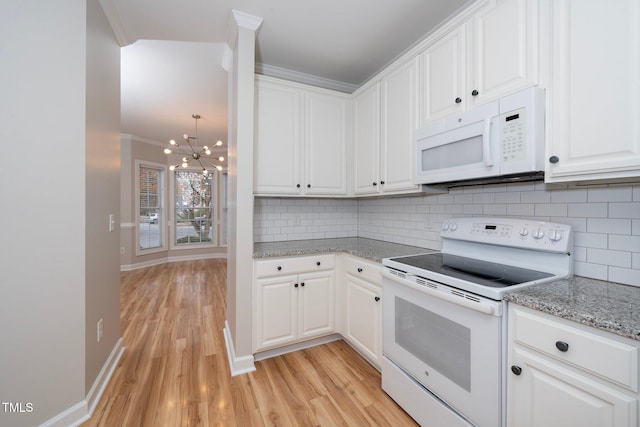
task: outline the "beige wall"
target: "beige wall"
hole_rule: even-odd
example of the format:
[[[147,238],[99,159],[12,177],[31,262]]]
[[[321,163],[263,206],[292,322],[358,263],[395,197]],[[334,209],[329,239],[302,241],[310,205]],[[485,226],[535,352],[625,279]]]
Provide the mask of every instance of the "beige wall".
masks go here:
[[[120,245],[125,253],[120,255],[121,270],[127,270],[183,259],[195,259],[219,257],[226,257],[226,247],[202,248],[184,248],[176,249],[167,244],[167,250],[146,254],[136,255],[137,242],[136,229],[136,222],[137,218],[135,193],[136,183],[136,162],[148,162],[154,164],[159,164],[167,166],[167,171],[165,183],[165,205],[167,209],[167,219],[171,220],[171,211],[169,203],[169,195],[171,174],[168,168],[169,164],[166,156],[163,152],[164,145],[160,142],[150,141],[134,135],[121,135],[121,183],[120,187],[121,195],[121,218]],[[170,227],[165,227],[165,238],[170,239]],[[222,176],[218,175],[218,184]],[[221,207],[219,202],[217,208]],[[220,217],[220,210],[217,216]]]
[[[120,338],[120,289],[119,254],[120,234],[118,228],[120,209],[120,48],[98,1],[87,1],[87,43],[86,146],[86,171],[85,246],[86,265],[85,282],[85,395],[89,392],[114,347]],[[97,342],[97,322],[103,318],[103,337]],[[109,214],[114,214],[114,231],[109,231]]]
[[[12,40],[0,49],[0,79],[3,95],[0,104],[0,137],[3,142],[3,153],[0,159],[0,219],[4,225],[0,255],[2,270],[0,287],[0,401],[31,406],[31,411],[10,413],[0,410],[0,425],[21,426],[39,425],[83,401],[89,384],[94,381],[96,367],[104,363],[105,350],[87,343],[89,317],[97,305],[105,305],[104,317],[109,329],[105,334],[104,346],[111,347],[119,333],[117,319],[119,310],[113,301],[112,287],[104,301],[101,293],[118,273],[111,254],[103,263],[97,261],[97,254],[117,248],[105,231],[108,222],[104,215],[107,209],[117,211],[117,183],[108,182],[104,188],[98,181],[104,176],[113,177],[118,147],[114,144],[114,105],[118,103],[117,95],[96,93],[97,81],[105,77],[110,88],[114,83],[113,46],[95,2],[83,0],[60,0],[53,2],[26,0],[18,2],[0,2],[0,26],[3,40]],[[105,206],[88,207],[88,193],[106,191]],[[99,160],[108,152],[106,165]],[[98,119],[107,110],[108,117]]]

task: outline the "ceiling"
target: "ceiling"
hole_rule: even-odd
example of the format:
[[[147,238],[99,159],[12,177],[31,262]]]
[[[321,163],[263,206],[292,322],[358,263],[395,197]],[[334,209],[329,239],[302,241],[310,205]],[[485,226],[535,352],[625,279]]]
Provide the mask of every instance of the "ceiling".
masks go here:
[[[283,73],[298,75],[301,81],[319,78],[324,86],[351,92],[424,37],[448,17],[473,0],[326,0],[320,1],[282,0],[101,0],[113,26],[115,16],[125,42],[132,43],[122,48],[122,132],[146,139],[163,143],[184,133],[194,134],[194,112],[203,116],[198,122],[198,135],[204,145],[220,140],[226,143],[227,131],[227,75],[221,66],[229,19],[232,9],[260,17],[264,20],[257,37],[256,54],[257,69],[265,74],[277,75]]]

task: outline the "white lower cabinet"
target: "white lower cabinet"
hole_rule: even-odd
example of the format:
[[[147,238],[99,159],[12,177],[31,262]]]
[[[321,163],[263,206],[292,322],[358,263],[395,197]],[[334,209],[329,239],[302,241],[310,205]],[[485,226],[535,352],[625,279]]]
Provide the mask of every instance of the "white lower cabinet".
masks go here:
[[[344,296],[344,318],[343,335],[346,340],[374,365],[379,368],[382,351],[382,288],[380,282],[380,266],[350,257],[347,260]]]
[[[265,260],[256,262],[257,277],[254,284],[255,300],[254,327],[255,332],[254,351],[260,351],[291,344],[308,339],[330,334],[335,330],[334,300],[335,274],[333,267],[333,254],[329,258],[325,255],[320,257],[307,257]],[[272,267],[283,274],[268,275]],[[308,272],[299,272],[305,268],[307,263]],[[293,271],[298,274],[287,274],[287,271]]]
[[[634,427],[638,425],[638,346],[634,342],[559,318],[510,304],[509,313],[509,354],[507,379],[507,424],[511,427],[545,427],[552,426],[575,427]]]

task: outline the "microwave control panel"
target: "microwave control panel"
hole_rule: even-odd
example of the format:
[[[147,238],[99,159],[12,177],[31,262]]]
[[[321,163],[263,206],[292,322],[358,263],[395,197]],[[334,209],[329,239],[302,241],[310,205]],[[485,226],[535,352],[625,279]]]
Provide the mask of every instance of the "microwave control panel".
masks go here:
[[[526,159],[527,154],[526,139],[526,119],[525,108],[521,108],[500,115],[500,139],[502,147],[502,162],[519,161]]]

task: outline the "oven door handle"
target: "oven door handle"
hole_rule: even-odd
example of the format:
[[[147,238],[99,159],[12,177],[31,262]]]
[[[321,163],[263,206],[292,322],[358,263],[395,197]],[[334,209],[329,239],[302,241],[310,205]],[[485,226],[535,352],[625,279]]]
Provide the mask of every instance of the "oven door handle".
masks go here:
[[[490,315],[501,316],[501,312],[500,307],[497,307],[492,304],[488,304],[481,301],[479,302],[475,302],[462,297],[438,291],[426,286],[419,285],[411,281],[389,273],[383,270],[381,274],[384,278],[423,293],[460,306]]]

